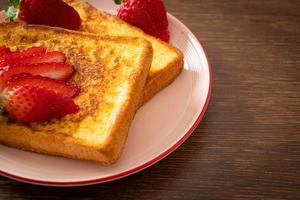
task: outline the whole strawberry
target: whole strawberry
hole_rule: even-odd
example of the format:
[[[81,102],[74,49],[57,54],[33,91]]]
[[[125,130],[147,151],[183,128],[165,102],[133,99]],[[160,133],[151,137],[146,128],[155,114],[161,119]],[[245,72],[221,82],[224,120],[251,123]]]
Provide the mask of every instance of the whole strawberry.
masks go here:
[[[118,17],[123,20],[134,26],[141,28],[144,32],[160,39],[167,42],[169,41],[169,35],[167,15],[166,9],[162,0],[114,0],[118,4],[122,3],[118,10]]]

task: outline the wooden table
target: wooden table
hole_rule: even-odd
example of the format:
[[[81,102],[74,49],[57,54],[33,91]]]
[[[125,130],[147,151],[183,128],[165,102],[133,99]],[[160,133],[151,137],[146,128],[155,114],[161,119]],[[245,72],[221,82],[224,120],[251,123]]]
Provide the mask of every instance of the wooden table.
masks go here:
[[[188,26],[202,42],[208,54],[213,70],[213,92],[210,105],[204,118],[192,136],[177,150],[165,159],[148,169],[124,179],[100,185],[78,188],[49,188],[29,185],[20,183],[0,177],[0,199],[31,199],[35,198],[58,199],[70,197],[74,198],[125,199],[300,199],[300,0],[194,0],[165,0],[168,10]]]

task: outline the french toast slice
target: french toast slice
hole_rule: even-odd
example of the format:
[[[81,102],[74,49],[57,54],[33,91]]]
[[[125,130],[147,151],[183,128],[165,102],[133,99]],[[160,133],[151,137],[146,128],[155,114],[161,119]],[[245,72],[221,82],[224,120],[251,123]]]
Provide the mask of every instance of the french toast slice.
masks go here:
[[[153,59],[148,78],[144,91],[143,99],[141,103],[143,104],[153,97],[157,93],[174,81],[177,76],[179,75],[183,68],[184,61],[183,60],[183,54],[176,48],[161,40],[149,35],[144,33],[142,30],[127,23],[114,16],[103,11],[97,9],[88,3],[76,1],[77,0],[65,0],[67,3],[77,10],[82,20],[82,24],[80,30],[81,31],[93,33],[100,35],[119,36],[141,37],[150,41],[153,47]]]
[[[78,113],[59,118],[55,118],[44,122],[38,122],[25,124],[12,121],[4,115],[0,116],[0,143],[26,150],[78,159],[90,160],[110,164],[115,163],[120,156],[127,136],[130,125],[138,108],[139,104],[152,61],[152,46],[148,41],[140,38],[100,37],[90,34],[43,26],[23,25],[15,23],[0,24],[0,45],[8,46],[13,50],[23,49],[34,46],[41,46],[51,51],[55,50],[64,52],[67,58],[67,62],[75,66],[76,72],[70,82],[81,86],[82,92],[73,100],[81,108]]]

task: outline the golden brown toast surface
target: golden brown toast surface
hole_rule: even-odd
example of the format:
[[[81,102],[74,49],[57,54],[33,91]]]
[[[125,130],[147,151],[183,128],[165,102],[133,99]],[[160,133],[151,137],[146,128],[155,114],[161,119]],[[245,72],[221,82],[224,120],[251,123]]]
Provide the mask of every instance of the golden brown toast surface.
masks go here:
[[[153,49],[153,60],[146,85],[144,92],[144,96],[142,102],[143,104],[155,95],[155,94],[168,85],[179,75],[183,67],[183,54],[179,50],[172,46],[156,38],[144,33],[143,31],[123,21],[112,15],[102,11],[95,8],[91,5],[87,3],[81,2],[74,0],[65,0],[66,2],[77,10],[81,17],[82,21],[81,31],[95,33],[99,35],[120,36],[140,37],[146,39],[152,43]]]
[[[5,45],[15,50],[36,46],[42,46],[50,50],[56,50],[64,52],[67,57],[67,62],[75,66],[76,72],[70,81],[81,86],[83,92],[73,100],[81,108],[78,113],[58,119],[52,119],[48,121],[25,124],[13,122],[4,116],[0,116],[0,143],[28,150],[50,154],[109,163],[114,163],[120,156],[131,122],[138,107],[152,60],[152,48],[150,43],[145,40],[136,38],[113,38],[107,37],[101,38],[94,35],[40,26],[27,26],[14,23],[0,24],[0,46]]]

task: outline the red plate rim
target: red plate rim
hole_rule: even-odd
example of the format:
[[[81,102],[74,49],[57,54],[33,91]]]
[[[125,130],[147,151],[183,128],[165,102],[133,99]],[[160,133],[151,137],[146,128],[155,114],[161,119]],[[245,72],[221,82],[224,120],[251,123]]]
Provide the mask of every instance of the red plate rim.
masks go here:
[[[185,133],[183,137],[167,150],[156,157],[145,163],[132,169],[113,175],[101,178],[94,179],[82,181],[64,182],[47,181],[37,180],[19,176],[0,170],[0,175],[4,176],[8,178],[22,182],[38,185],[51,186],[62,186],[66,187],[71,186],[79,186],[92,185],[111,181],[126,177],[130,175],[138,172],[149,167],[158,162],[167,156],[174,151],[191,135],[198,125],[203,117],[206,111],[210,101],[211,96],[213,79],[212,78],[212,71],[210,63],[207,54],[204,49],[202,45],[195,35],[180,21],[175,17],[170,14],[168,14],[172,19],[179,23],[184,27],[191,33],[193,38],[196,40],[199,45],[200,49],[204,52],[205,58],[208,65],[209,73],[209,88],[205,103],[199,115],[194,123],[190,129]]]

